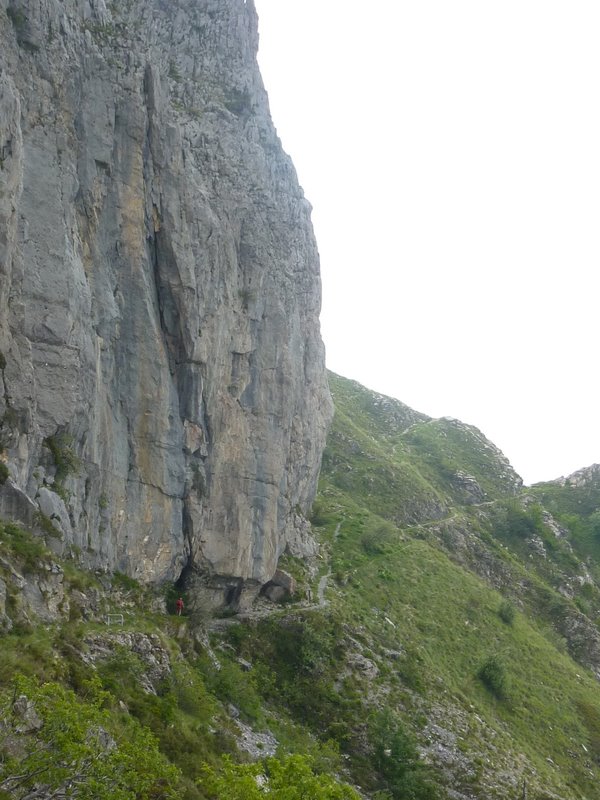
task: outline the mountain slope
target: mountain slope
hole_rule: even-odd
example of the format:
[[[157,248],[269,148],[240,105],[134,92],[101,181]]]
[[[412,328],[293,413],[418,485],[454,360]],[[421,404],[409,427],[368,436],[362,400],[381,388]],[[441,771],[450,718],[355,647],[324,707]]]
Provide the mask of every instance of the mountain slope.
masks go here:
[[[333,374],[329,379],[336,409],[313,515],[313,531],[320,541],[320,558],[307,562],[288,554],[280,560],[282,603],[260,598],[246,613],[218,618],[195,610],[180,618],[173,615],[177,588],[167,584],[162,595],[124,576],[81,573],[72,562],[59,563],[37,538],[5,523],[0,531],[0,620],[4,631],[0,653],[0,694],[8,702],[16,669],[39,681],[51,681],[75,693],[70,701],[92,722],[95,712],[86,708],[101,698],[108,715],[104,724],[113,738],[130,725],[132,748],[150,728],[154,783],[137,794],[150,800],[161,781],[163,798],[178,795],[192,800],[253,799],[257,773],[275,798],[277,782],[285,774],[285,791],[302,790],[314,799],[361,798],[391,800],[595,800],[600,776],[600,641],[596,622],[600,606],[593,562],[583,563],[567,519],[558,522],[540,502],[547,491],[556,515],[574,513],[560,499],[564,486],[554,484],[524,489],[501,453],[474,428],[454,420],[434,420]],[[30,683],[17,684],[50,726],[56,713]],[[29,746],[44,736],[44,726],[19,734]],[[123,626],[105,625],[108,612],[124,614]],[[591,490],[580,519],[594,515],[594,495]]]
[[[589,560],[590,569],[597,579],[600,576],[600,466],[596,464],[587,468],[581,469],[565,478],[561,478],[550,482],[535,484],[530,491],[569,530],[571,544],[579,555]]]
[[[464,759],[470,763],[484,797],[507,797],[524,778],[536,798],[552,791],[563,797],[592,797],[589,769],[596,775],[593,749],[600,692],[593,674],[600,676],[597,619],[600,595],[587,565],[577,553],[574,533],[561,525],[538,503],[549,495],[549,486],[525,490],[504,456],[476,430],[455,420],[428,420],[402,408],[402,422],[379,421],[382,406],[395,403],[339,376],[329,376],[336,412],[323,463],[317,522],[325,522],[335,580],[331,603],[370,630],[371,647],[384,640],[387,648],[401,652],[400,663],[416,686],[425,715],[452,721],[437,742],[430,724],[419,735],[427,756],[452,775],[451,785],[461,784],[468,795]],[[486,663],[511,685],[503,699],[489,695],[479,672]],[[492,730],[493,748],[468,729],[474,714]],[[585,491],[580,480],[580,492],[587,491],[589,515],[597,507],[588,480]],[[371,480],[371,473],[386,468],[381,480]],[[496,747],[503,736],[504,744],[506,761]],[[474,764],[482,759],[487,769],[476,770]],[[585,674],[587,700],[580,695]]]

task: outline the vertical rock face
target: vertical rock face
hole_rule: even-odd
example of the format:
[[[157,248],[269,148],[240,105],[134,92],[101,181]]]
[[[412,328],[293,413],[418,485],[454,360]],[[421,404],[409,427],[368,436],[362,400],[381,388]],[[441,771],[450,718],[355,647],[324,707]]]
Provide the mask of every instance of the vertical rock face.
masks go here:
[[[91,566],[122,570],[143,580],[176,579],[186,564],[207,583],[233,593],[269,580],[286,545],[297,553],[307,546],[300,517],[312,501],[331,408],[319,331],[320,277],[309,207],[274,129],[257,64],[257,17],[252,0],[136,0],[107,4],[102,0],[0,0],[0,412],[3,455],[10,471],[0,502],[5,514],[17,491],[44,505],[63,540]]]

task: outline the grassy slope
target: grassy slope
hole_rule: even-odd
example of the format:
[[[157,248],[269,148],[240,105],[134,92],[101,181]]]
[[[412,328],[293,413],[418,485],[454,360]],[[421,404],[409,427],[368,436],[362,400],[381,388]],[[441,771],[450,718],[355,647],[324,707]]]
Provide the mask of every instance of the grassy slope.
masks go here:
[[[236,754],[236,724],[229,713],[235,705],[242,720],[257,730],[269,728],[277,737],[281,751],[309,754],[317,769],[360,785],[370,796],[385,789],[394,800],[430,800],[449,797],[448,787],[470,798],[520,798],[522,780],[527,782],[530,799],[593,800],[600,775],[600,690],[590,671],[573,661],[554,624],[557,617],[595,609],[597,587],[566,599],[556,589],[580,568],[577,556],[551,533],[535,504],[526,506],[515,494],[515,476],[477,430],[447,421],[433,421],[341,377],[330,376],[337,414],[329,440],[314,517],[315,530],[322,543],[322,574],[309,579],[316,599],[318,579],[327,575],[325,608],[304,602],[282,607],[266,618],[218,625],[209,637],[222,669],[216,670],[200,621],[155,614],[153,598],[133,583],[118,579],[109,592],[95,578],[64,565],[70,592],[98,593],[104,611],[116,605],[126,610],[126,631],[156,634],[175,665],[155,696],[144,692],[140,681],[146,667],[135,654],[119,648],[96,668],[116,722],[126,712],[154,731],[162,751],[181,771],[180,795],[190,800],[206,797],[195,783],[204,761],[218,767],[227,753]],[[0,690],[18,669],[41,680],[57,680],[74,688],[83,699],[93,668],[84,662],[86,636],[106,634],[106,626],[82,619],[73,601],[69,620],[36,628],[23,624],[0,641]],[[48,557],[37,541],[4,525],[0,531],[0,556],[10,562],[22,569],[43,570]],[[483,504],[462,506],[454,478],[458,470],[473,476],[486,494]],[[530,537],[537,537],[546,549],[546,558],[530,558]],[[503,621],[501,611],[508,597],[517,610],[512,623]],[[483,665],[494,666],[496,679],[486,683],[480,676]],[[290,561],[304,587],[309,584],[308,571]],[[19,598],[9,594],[7,608],[15,609]]]
[[[367,412],[373,394],[336,376],[331,383],[337,411],[321,481],[319,515],[329,536],[333,571],[338,581],[334,595],[334,608],[350,621],[360,621],[372,646],[404,651],[398,666],[398,702],[402,704],[402,689],[416,688],[426,708],[443,705],[460,710],[461,748],[469,756],[474,772],[473,782],[488,786],[488,796],[505,796],[506,787],[492,788],[502,773],[527,760],[522,772],[541,797],[544,788],[565,797],[593,797],[597,773],[600,689],[592,675],[566,655],[564,643],[552,628],[552,615],[571,603],[554,590],[569,565],[575,572],[579,563],[541,522],[538,515],[505,498],[514,493],[514,480],[492,450],[478,447],[477,435],[470,439],[462,427],[451,442],[443,423],[419,422],[404,435],[400,432],[378,436],[377,420]],[[518,601],[523,610],[509,626],[497,614],[504,598],[474,574],[466,571],[439,550],[441,543],[427,528],[432,524],[391,526],[404,515],[394,507],[408,501],[423,510],[432,491],[445,506],[449,528],[457,519],[479,538],[480,546],[504,565],[510,576],[531,589]],[[378,463],[382,449],[389,464],[400,463],[413,472],[410,489],[397,492],[393,481],[353,483],[349,492],[338,475],[345,458],[354,472],[357,457],[366,475],[369,463]],[[475,476],[487,493],[485,513],[452,507],[451,473],[459,469]],[[496,698],[476,676],[482,664],[491,657],[499,658],[509,687],[503,700]],[[527,564],[526,536],[535,532],[545,542],[549,558]],[[405,715],[417,728],[423,704],[417,704],[418,714],[408,707]],[[485,720],[486,730],[496,732],[489,742],[482,738],[477,718]],[[514,595],[514,586],[507,585],[505,594]],[[436,534],[445,526],[435,522]]]
[[[239,664],[233,645],[240,639],[229,632],[243,628],[231,619],[207,636],[207,621],[156,612],[160,597],[125,576],[116,575],[109,581],[79,570],[71,562],[63,563],[66,617],[51,624],[38,624],[24,613],[14,575],[38,576],[42,579],[56,560],[38,537],[10,523],[0,523],[0,576],[7,586],[6,609],[16,623],[11,631],[0,635],[0,711],[12,702],[12,680],[20,674],[39,683],[58,683],[75,691],[80,702],[93,702],[90,687],[95,678],[105,695],[103,707],[110,715],[109,731],[118,740],[130,730],[129,721],[153,732],[161,752],[179,771],[175,795],[186,800],[215,800],[197,783],[206,764],[218,770],[225,768],[227,755],[244,763],[248,758],[236,745],[240,735],[236,719],[258,731],[269,729],[279,741],[278,757],[293,752],[307,757],[319,774],[350,777],[342,761],[337,744],[315,735],[314,721],[292,711],[272,690],[278,677],[250,653],[254,669]],[[153,654],[147,660],[114,638],[146,635],[151,646],[168,657],[171,669],[159,679],[151,677]],[[125,625],[107,626],[102,620],[107,612],[123,612]],[[90,659],[90,641],[100,642],[105,655]],[[6,776],[3,764],[5,737],[0,737],[0,784]],[[92,619],[84,619],[90,604],[80,602],[85,594],[95,607]],[[260,628],[275,641],[279,624]],[[157,800],[163,794],[141,793],[136,800]],[[146,691],[150,679],[156,693]]]
[[[600,470],[591,470],[588,479],[584,481],[570,480],[563,482],[550,482],[537,484],[530,490],[557,519],[570,530],[570,539],[574,548],[583,558],[590,558],[590,565],[597,579],[600,579]]]

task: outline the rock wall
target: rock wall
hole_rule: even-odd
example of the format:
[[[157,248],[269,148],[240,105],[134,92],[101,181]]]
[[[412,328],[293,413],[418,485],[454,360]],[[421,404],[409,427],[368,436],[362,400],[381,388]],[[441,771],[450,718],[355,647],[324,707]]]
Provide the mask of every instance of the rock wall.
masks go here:
[[[252,0],[129,0],[107,4],[101,0],[0,0],[0,411],[3,457],[11,474],[0,495],[0,512],[14,507],[19,491],[34,501],[59,531],[63,548],[72,548],[87,566],[121,570],[143,580],[177,579],[185,565],[218,591],[212,602],[267,582],[286,546],[298,554],[311,547],[301,517],[312,502],[327,428],[332,412],[319,330],[320,284],[318,256],[307,202],[270,119],[268,101],[257,66],[258,21]]]

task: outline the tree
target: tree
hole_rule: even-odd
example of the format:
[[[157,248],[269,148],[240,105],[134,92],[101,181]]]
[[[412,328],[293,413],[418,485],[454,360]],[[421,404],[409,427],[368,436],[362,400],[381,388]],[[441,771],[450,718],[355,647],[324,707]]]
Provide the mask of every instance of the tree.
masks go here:
[[[46,800],[76,797],[80,800],[176,800],[180,774],[160,753],[153,734],[130,718],[118,724],[103,706],[109,697],[95,681],[88,684],[89,697],[83,701],[72,691],[56,683],[47,683],[37,687],[30,679],[20,676],[15,678],[11,687],[0,696],[0,798],[3,792],[15,800],[31,800],[42,797]]]
[[[200,787],[211,800],[219,800],[224,797],[233,800],[359,800],[359,796],[353,788],[328,775],[315,773],[311,759],[300,755],[290,755],[282,759],[272,758],[253,764],[236,764],[226,757],[223,767],[218,771],[208,765],[203,768],[204,775],[198,782]]]
[[[398,718],[388,708],[374,715],[369,721],[369,736],[373,750],[373,763],[385,785],[385,789],[394,800],[435,800],[438,796],[438,791],[430,778],[429,771],[420,759],[415,741],[403,728]]]

